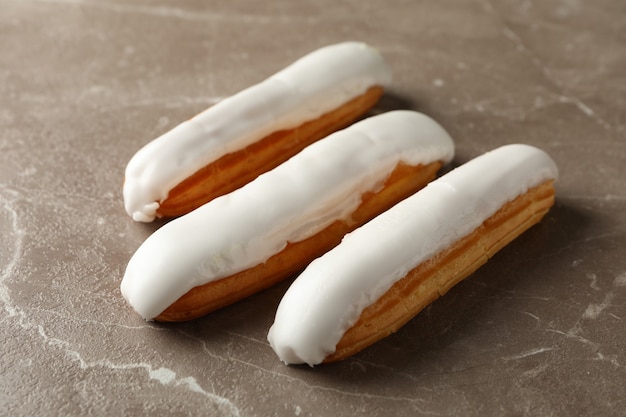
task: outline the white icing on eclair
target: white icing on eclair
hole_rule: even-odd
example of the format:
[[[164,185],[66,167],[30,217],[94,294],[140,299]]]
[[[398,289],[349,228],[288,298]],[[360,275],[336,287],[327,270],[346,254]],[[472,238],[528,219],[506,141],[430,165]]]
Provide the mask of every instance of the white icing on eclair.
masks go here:
[[[241,149],[276,131],[294,128],[308,121],[313,120],[359,96],[374,86],[387,86],[391,80],[391,71],[379,53],[368,45],[356,42],[346,42],[322,48],[307,55],[262,82],[220,102],[149,143],[137,152],[127,165],[123,190],[125,209],[135,221],[148,222],[153,221],[160,204],[175,186],[203,167],[225,155]]]
[[[358,319],[362,311],[377,300],[396,282],[417,266],[472,232],[503,205],[529,189],[546,181],[557,178],[558,170],[552,159],[543,151],[527,145],[508,145],[485,154],[455,169],[346,236],[338,246],[310,264],[293,283],[280,302],[268,339],[272,347],[283,362],[293,364],[306,363],[310,365],[318,364],[335,351],[336,346],[344,334]]]
[[[337,220],[347,219],[360,204],[362,194],[379,189],[399,162],[415,166],[440,161],[449,162],[453,156],[454,148],[452,141],[443,128],[427,116],[412,111],[394,111],[367,119],[314,143],[289,160],[232,193],[217,198],[192,212],[166,224],[147,239],[139,248],[130,261],[121,285],[122,294],[139,314],[148,320],[156,317],[179,298],[194,287],[226,277],[259,264],[281,251],[290,242],[297,242],[313,235]]]

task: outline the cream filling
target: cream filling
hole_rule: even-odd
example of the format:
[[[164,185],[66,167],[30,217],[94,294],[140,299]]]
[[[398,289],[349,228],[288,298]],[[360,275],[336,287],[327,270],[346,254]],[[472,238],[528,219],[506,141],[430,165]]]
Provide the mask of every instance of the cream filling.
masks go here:
[[[148,222],[154,220],[161,201],[166,199],[171,189],[203,167],[225,155],[241,149],[276,131],[294,128],[308,121],[315,119],[364,93],[372,86],[387,86],[391,80],[391,71],[378,52],[365,44],[356,42],[347,42],[325,47],[310,53],[264,81],[222,101],[147,144],[134,155],[127,165],[123,190],[125,209],[135,221]]]
[[[525,145],[508,145],[483,155],[450,172],[345,237],[340,245],[310,264],[286,292],[278,308],[274,322],[268,334],[269,343],[284,363],[317,365],[335,351],[335,347],[344,334],[358,319],[362,311],[377,300],[396,282],[421,263],[442,251],[477,228],[503,205],[533,187],[558,176],[557,167],[550,157],[539,149]]]
[[[259,264],[281,251],[288,243],[302,240],[313,235],[335,221],[347,218],[360,204],[362,194],[379,188],[400,161],[411,165],[426,164],[436,161],[450,162],[454,152],[454,146],[448,134],[433,120],[418,113],[407,111],[396,111],[369,118],[313,144],[288,161],[236,191],[216,199],[188,214],[168,223],[147,239],[136,252],[129,263],[121,285],[122,293],[137,312],[147,319],[154,318],[193,287],[226,277]]]

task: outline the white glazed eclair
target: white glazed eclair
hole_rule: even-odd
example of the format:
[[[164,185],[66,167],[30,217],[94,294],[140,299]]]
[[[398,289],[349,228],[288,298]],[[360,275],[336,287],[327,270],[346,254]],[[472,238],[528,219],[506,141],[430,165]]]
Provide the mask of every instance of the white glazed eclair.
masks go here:
[[[174,217],[184,214],[216,197],[236,189],[291,157],[308,145],[351,123],[368,110],[376,103],[391,80],[391,71],[379,53],[368,45],[357,42],[346,42],[322,48],[307,55],[262,82],[220,102],[147,144],[134,155],[127,165],[123,190],[125,210],[136,221],[149,222],[158,217]]]
[[[336,245],[344,235],[419,189],[432,180],[441,166],[451,160],[454,150],[453,142],[443,128],[427,116],[412,111],[395,111],[366,119],[311,145],[289,160],[239,189],[218,198],[160,228],[141,245],[129,262],[121,286],[122,294],[142,317],[162,321],[178,321],[192,319],[246,297],[300,271],[311,261]]]
[[[310,264],[292,284],[281,301],[267,338],[282,362],[292,364],[306,363],[312,365],[344,359],[394,332],[430,303],[477,269],[501,248],[542,218],[554,202],[553,182],[558,177],[558,170],[552,159],[541,150],[527,145],[508,145],[483,155],[455,169],[346,236],[338,246]]]

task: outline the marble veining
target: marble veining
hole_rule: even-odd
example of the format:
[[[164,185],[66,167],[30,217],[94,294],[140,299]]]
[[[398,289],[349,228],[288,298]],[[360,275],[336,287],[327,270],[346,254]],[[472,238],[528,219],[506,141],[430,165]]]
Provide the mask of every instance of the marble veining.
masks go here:
[[[211,3],[191,0],[174,4],[163,1],[0,0],[0,234],[4,237],[0,249],[0,415],[214,415],[218,416],[421,415],[620,415],[626,405],[625,305],[626,301],[626,197],[624,179],[626,113],[624,32],[626,8],[621,0],[504,2],[497,0],[422,2],[331,1]],[[522,142],[541,147],[555,159],[561,171],[555,207],[544,220],[392,336],[341,364],[315,368],[283,366],[264,339],[286,283],[195,322],[169,326],[146,324],[127,307],[117,290],[127,261],[142,241],[161,225],[135,225],[124,213],[121,196],[123,169],[130,156],[150,138],[320,46],[350,39],[377,45],[393,67],[395,81],[373,114],[404,107],[424,112],[442,124],[457,141],[457,165],[485,151],[507,143]]]

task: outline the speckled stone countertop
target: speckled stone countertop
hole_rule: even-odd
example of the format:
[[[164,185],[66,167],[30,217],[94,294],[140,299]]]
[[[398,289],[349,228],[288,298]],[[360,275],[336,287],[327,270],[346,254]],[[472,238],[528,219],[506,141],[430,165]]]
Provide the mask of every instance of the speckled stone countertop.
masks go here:
[[[0,414],[15,416],[164,415],[255,416],[413,416],[421,415],[506,416],[623,415],[626,405],[626,5],[623,0],[551,0],[335,1],[0,0],[0,400]],[[457,143],[456,165],[500,145],[521,141],[545,149],[560,166],[556,205],[542,222],[495,256],[489,263],[421,313],[397,333],[343,363],[313,368],[283,366],[268,345],[266,335],[286,283],[194,322],[164,326],[144,322],[121,298],[119,286],[127,261],[141,242],[161,224],[134,224],[123,210],[121,188],[126,162],[143,144],[217,101],[259,81],[315,48],[348,39],[365,41],[378,47],[394,69],[394,83],[375,112],[406,107],[427,113],[445,126]]]

